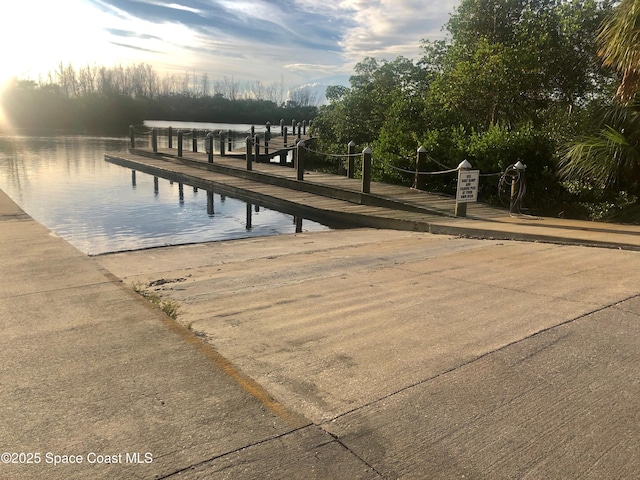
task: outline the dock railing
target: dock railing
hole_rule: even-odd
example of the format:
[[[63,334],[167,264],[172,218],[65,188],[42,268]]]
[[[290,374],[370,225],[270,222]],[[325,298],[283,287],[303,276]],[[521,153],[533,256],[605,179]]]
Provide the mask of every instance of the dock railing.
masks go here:
[[[338,174],[352,179],[356,177],[356,167],[360,166],[361,194],[371,194],[372,169],[375,165],[415,176],[411,189],[424,190],[426,186],[426,177],[432,175],[458,174],[458,192],[456,196],[456,216],[466,216],[466,203],[477,201],[477,195],[479,171],[471,170],[471,164],[465,160],[455,168],[451,168],[437,161],[428,155],[427,151],[422,145],[417,149],[415,161],[415,170],[399,168],[391,163],[374,157],[372,149],[367,146],[360,153],[356,153],[356,144],[352,141],[347,144],[347,154],[334,154],[316,151],[310,148],[306,138],[306,129],[312,122],[298,122],[294,119],[291,123],[293,142],[289,137],[288,126],[284,124],[284,119],[280,121],[280,139],[274,149],[274,138],[271,134],[271,123],[267,122],[260,132],[253,126],[245,132],[201,130],[195,129],[174,131],[173,127],[142,129],[130,126],[130,149],[136,149],[136,138],[151,137],[151,148],[154,153],[159,153],[159,139],[169,150],[173,148],[174,133],[177,138],[177,157],[183,157],[183,146],[185,137],[191,137],[191,151],[197,154],[201,138],[204,150],[208,155],[208,162],[213,163],[216,144],[221,158],[236,152],[238,142],[243,140],[247,172],[253,170],[253,164],[259,162],[264,158],[270,159],[276,156],[280,156],[279,164],[294,167],[297,181],[304,181],[304,172],[306,151],[338,162]],[[445,169],[434,171],[424,171],[428,159],[433,161]],[[292,162],[286,162],[290,152],[293,154]],[[461,187],[466,190],[463,196],[460,191]],[[501,175],[495,173],[483,175]],[[464,185],[460,182],[464,176]]]

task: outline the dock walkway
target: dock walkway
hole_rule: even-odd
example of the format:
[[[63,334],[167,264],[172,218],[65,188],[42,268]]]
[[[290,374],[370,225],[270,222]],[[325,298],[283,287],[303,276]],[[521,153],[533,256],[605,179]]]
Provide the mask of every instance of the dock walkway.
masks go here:
[[[480,203],[468,203],[467,218],[453,218],[455,200],[451,197],[373,181],[370,194],[361,193],[361,180],[319,172],[305,172],[304,182],[297,180],[295,169],[270,163],[253,163],[251,172],[246,170],[246,162],[237,158],[216,156],[213,163],[208,163],[206,153],[186,152],[179,158],[175,149],[160,148],[157,154],[148,149],[131,149],[129,154],[106,154],[105,159],[112,163],[160,177],[252,201],[265,207],[279,209],[335,227],[368,227],[464,236],[474,238],[488,238],[585,245],[640,250],[640,227],[572,220],[518,216],[510,216],[507,210]]]

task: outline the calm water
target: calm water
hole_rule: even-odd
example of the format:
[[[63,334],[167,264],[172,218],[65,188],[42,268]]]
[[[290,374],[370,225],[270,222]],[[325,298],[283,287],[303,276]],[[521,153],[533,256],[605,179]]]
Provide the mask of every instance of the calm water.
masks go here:
[[[152,176],[120,167],[104,161],[104,153],[123,153],[127,151],[127,138],[72,136],[46,137],[11,136],[0,136],[0,187],[32,217],[85,253],[94,254],[159,246],[289,233],[296,232],[296,221],[293,216],[243,202],[237,199],[180,185],[161,178],[155,182]],[[325,230],[329,228],[305,219],[297,228],[302,231]]]

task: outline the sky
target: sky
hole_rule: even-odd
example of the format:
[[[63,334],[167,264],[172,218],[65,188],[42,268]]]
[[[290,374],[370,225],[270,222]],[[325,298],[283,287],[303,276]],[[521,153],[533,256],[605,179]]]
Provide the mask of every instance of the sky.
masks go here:
[[[37,81],[56,69],[60,62],[73,65],[76,69],[87,66],[124,66],[141,63],[150,64],[159,75],[207,74],[210,81],[232,79],[238,83],[259,81],[266,85],[282,81],[288,86],[348,84],[354,65],[368,56],[391,61],[400,55],[413,59],[419,59],[421,39],[442,39],[445,35],[444,26],[460,0],[56,0],[7,0],[0,7],[0,44],[2,48],[0,67],[0,84],[13,77]]]

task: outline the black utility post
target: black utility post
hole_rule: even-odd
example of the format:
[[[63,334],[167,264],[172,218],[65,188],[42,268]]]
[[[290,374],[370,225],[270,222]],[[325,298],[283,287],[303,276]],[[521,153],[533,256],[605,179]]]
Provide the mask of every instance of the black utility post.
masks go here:
[[[372,151],[370,147],[367,147],[363,150],[362,155],[362,193],[370,193],[371,175]]]

